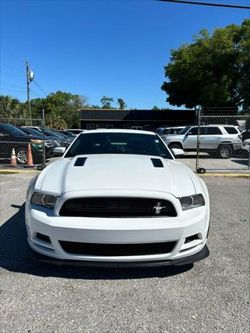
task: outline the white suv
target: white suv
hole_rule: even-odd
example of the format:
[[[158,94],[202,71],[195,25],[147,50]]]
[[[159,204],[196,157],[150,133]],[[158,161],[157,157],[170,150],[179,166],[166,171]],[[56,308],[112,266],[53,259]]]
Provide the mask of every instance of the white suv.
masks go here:
[[[217,157],[226,159],[231,157],[232,153],[236,150],[242,149],[242,141],[239,137],[240,133],[239,129],[235,126],[231,125],[201,125],[199,133],[199,140],[200,144],[199,147],[200,151],[206,152]],[[181,148],[185,151],[197,151],[197,142],[198,126],[187,126],[176,135],[170,135],[164,138],[163,138],[169,148]]]

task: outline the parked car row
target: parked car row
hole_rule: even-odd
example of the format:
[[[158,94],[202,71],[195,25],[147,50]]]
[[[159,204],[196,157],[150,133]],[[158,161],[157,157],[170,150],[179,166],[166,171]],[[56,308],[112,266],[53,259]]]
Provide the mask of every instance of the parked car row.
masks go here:
[[[18,164],[26,164],[27,158],[28,144],[30,144],[32,152],[34,163],[39,165],[43,160],[43,150],[45,150],[45,157],[48,158],[54,156],[61,155],[65,150],[82,130],[78,129],[52,130],[47,128],[43,129],[36,126],[23,126],[17,127],[10,124],[6,124],[0,123],[0,162],[5,161],[10,159],[14,147]],[[249,153],[249,143],[250,131],[248,130],[241,133],[237,126],[229,125],[202,125],[199,129],[199,150],[213,156],[226,159],[231,157],[236,151],[243,151]],[[193,126],[181,127],[174,127],[158,128],[156,131],[162,138],[169,148],[179,148],[185,151],[197,151],[197,146],[198,126]]]
[[[42,159],[43,145],[43,140],[39,136],[33,135],[29,136],[15,126],[8,124],[0,124],[0,161],[4,161],[10,159],[13,148],[15,149],[16,156],[17,158],[17,162],[21,164],[25,164],[27,162],[27,158],[28,144],[30,144],[34,160],[38,163],[41,163]]]
[[[42,163],[43,159],[43,150],[45,150],[45,157],[48,158],[57,155],[57,151],[56,148],[61,147],[67,148],[75,138],[78,135],[68,130],[52,130],[47,128],[43,129],[39,127],[35,126],[20,126],[18,127],[10,124],[6,124],[0,123],[0,163],[6,163],[6,161],[10,160],[13,148],[14,148],[18,163],[23,165],[27,163],[27,159],[28,145],[30,144],[34,163],[38,164]],[[80,132],[82,130],[77,130]]]
[[[248,150],[244,144],[245,138],[249,137],[249,131],[241,132],[237,126],[229,125],[203,125],[199,127],[199,145],[198,149],[202,152],[205,152],[212,156],[226,159],[231,157],[233,153],[237,151],[244,150]],[[180,148],[187,152],[190,151],[197,151],[197,146],[198,126],[188,126],[183,128],[179,132],[179,127],[175,129],[177,129],[177,133],[171,134],[175,132],[171,128],[167,128],[168,132],[161,135],[162,138],[168,146],[170,148]],[[159,129],[157,132],[159,133]]]

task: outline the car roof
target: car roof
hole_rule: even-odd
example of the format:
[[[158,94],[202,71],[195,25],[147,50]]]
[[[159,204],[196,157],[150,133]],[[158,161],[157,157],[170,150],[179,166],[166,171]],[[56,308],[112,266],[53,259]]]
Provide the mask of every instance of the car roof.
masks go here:
[[[25,128],[37,129],[41,129],[41,127],[37,126],[28,125],[24,125],[20,127]]]
[[[92,130],[88,130],[86,133],[84,132],[80,134],[86,135],[84,134],[95,133],[120,133],[137,134],[141,134],[154,135],[155,137],[155,133],[150,131],[139,130],[125,129],[96,129]]]
[[[238,127],[236,125],[226,124],[210,124],[205,126],[215,126],[230,127]]]
[[[200,125],[200,127],[216,127],[214,126],[221,127],[236,127],[236,128],[239,126],[228,124],[210,124],[206,125]],[[197,125],[193,125],[192,127],[197,127]]]
[[[84,129],[76,128],[67,128],[65,129],[63,130],[82,130]]]
[[[187,126],[171,126],[167,127],[160,127],[156,129],[166,129],[179,128],[184,128]]]

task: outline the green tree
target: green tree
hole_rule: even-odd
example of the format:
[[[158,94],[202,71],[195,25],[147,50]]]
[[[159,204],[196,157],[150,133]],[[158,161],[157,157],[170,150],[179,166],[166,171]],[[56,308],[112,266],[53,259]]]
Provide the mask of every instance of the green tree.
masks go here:
[[[79,127],[79,110],[86,106],[86,98],[82,96],[73,94],[66,92],[58,91],[49,95],[44,99],[35,99],[31,101],[32,111],[32,116],[37,116],[42,109],[46,110],[45,111],[45,119],[48,126],[56,128],[75,127]]]
[[[171,61],[165,68],[165,74],[167,81],[163,83],[162,88],[168,95],[167,100],[170,104],[179,106],[184,105],[191,108],[197,105],[206,106],[242,106],[249,109],[250,102],[250,20],[244,20],[241,26],[234,25],[230,25],[222,29],[216,29],[211,37],[206,30],[202,30],[199,34],[194,37],[193,43],[181,46],[180,48],[171,52]]]
[[[55,129],[65,129],[67,126],[67,124],[63,118],[59,115],[54,112],[51,112],[46,118],[46,126]]]
[[[18,117],[22,116],[22,104],[17,98],[9,96],[1,95],[0,96],[0,117]]]
[[[102,109],[102,107],[98,105],[91,105],[86,107],[89,109]]]
[[[40,98],[32,99],[31,102],[32,118],[40,118],[41,116],[40,111],[44,109],[45,113],[45,119],[48,123],[47,125],[51,127],[57,128],[74,127],[79,127],[79,112],[82,108],[86,107],[86,99],[84,96],[76,95],[66,92],[58,91],[49,95],[45,98]],[[28,106],[27,102],[22,103],[16,98],[1,95],[0,98],[0,117],[24,117],[28,118]]]
[[[112,107],[111,103],[113,102],[113,98],[111,97],[103,96],[100,101],[101,101],[102,107],[104,109],[112,109]]]
[[[46,98],[36,98],[31,100],[31,104],[32,118],[40,118],[41,116],[40,111],[44,109],[46,109]],[[28,111],[28,105],[26,102],[25,105]]]
[[[126,103],[125,102],[122,98],[118,98],[117,101],[118,106],[120,110],[126,109],[127,107]]]

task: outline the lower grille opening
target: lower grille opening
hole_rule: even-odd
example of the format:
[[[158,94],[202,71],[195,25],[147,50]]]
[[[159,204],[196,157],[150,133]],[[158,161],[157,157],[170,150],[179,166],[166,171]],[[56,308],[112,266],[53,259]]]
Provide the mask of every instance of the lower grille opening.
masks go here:
[[[196,240],[200,239],[199,234],[196,234],[192,235],[188,237],[187,236],[184,243],[188,243],[194,241],[192,240]]]
[[[47,236],[43,234],[39,233],[37,233],[36,236],[36,238],[45,242],[50,243],[51,243],[50,238]]]
[[[174,248],[177,242],[173,241],[169,242],[154,243],[132,244],[106,244],[84,243],[76,242],[60,241],[60,244],[65,252],[72,254],[83,255],[108,256],[127,256],[144,255],[148,255],[165,254],[171,252]]]

